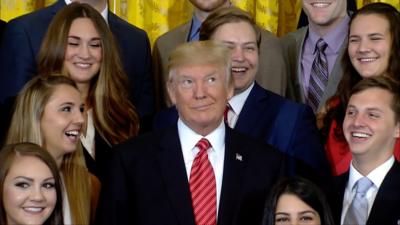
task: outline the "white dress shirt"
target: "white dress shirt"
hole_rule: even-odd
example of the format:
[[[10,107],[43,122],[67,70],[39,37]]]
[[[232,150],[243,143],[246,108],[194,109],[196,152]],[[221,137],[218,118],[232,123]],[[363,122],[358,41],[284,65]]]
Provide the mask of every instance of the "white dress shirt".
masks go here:
[[[81,142],[84,147],[92,157],[94,160],[95,158],[95,129],[93,119],[93,110],[92,108],[88,110],[87,109],[86,129],[86,133],[84,134],[82,133],[80,137]]]
[[[369,216],[374,201],[378,191],[386,175],[394,164],[394,155],[382,164],[370,172],[366,177],[370,179],[373,183],[372,187],[368,189],[365,196],[366,196],[368,203],[368,214]],[[345,191],[343,200],[343,204],[341,218],[341,224],[343,224],[344,218],[351,203],[356,193],[356,188],[353,188],[358,180],[364,176],[358,172],[351,162],[349,173],[349,179]]]
[[[246,90],[239,94],[234,96],[229,100],[229,104],[231,108],[228,112],[227,117],[227,122],[231,128],[234,128],[236,124],[241,111],[242,111],[244,104],[247,99],[248,95],[249,97],[250,92],[254,86],[254,81]]]
[[[225,149],[225,125],[222,119],[220,125],[212,132],[205,137],[211,144],[212,148],[208,149],[208,157],[214,171],[216,181],[217,207],[217,219],[221,192],[223,172]],[[203,136],[196,133],[191,129],[179,118],[177,125],[178,125],[178,133],[181,145],[188,181],[190,180],[190,175],[192,164],[199,150],[195,145]]]

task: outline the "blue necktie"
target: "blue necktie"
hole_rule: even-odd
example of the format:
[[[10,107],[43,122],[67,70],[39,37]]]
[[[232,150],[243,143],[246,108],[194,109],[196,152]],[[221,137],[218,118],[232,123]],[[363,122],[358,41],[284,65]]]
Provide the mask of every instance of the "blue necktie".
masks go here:
[[[344,220],[343,225],[365,225],[368,217],[368,203],[367,199],[365,195],[368,190],[373,184],[367,177],[363,177],[358,180],[356,186],[356,193],[353,200],[348,209]]]

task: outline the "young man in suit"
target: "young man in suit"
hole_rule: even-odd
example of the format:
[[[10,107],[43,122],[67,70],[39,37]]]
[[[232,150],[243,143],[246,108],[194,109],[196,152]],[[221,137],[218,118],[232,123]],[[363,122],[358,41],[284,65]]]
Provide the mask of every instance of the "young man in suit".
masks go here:
[[[153,50],[153,63],[156,91],[160,92],[156,95],[161,98],[157,100],[158,104],[162,109],[165,106],[171,106],[171,102],[167,95],[165,83],[168,75],[167,64],[170,53],[180,44],[199,39],[199,29],[202,23],[207,17],[211,13],[220,8],[233,7],[229,0],[189,0],[194,7],[194,11],[192,19],[186,23],[166,33],[158,38],[155,43]],[[278,39],[270,32],[266,30],[261,30],[260,57],[261,58],[258,72],[256,78],[260,85],[265,88],[280,95],[284,95],[286,91],[286,69],[283,57],[282,47]]]
[[[281,38],[281,42],[283,46],[284,55],[288,70],[288,74],[287,91],[286,96],[295,101],[309,104],[313,108],[314,112],[318,112],[325,103],[335,92],[342,75],[341,59],[347,44],[347,38],[349,17],[347,13],[347,0],[320,1],[312,0],[302,0],[302,7],[308,19],[308,26],[303,27],[294,32],[288,34]],[[312,72],[314,71],[324,71],[322,72]]]
[[[400,135],[400,94],[399,84],[384,76],[363,79],[352,89],[343,125],[344,134],[352,154],[352,161],[348,172],[338,177],[335,181],[336,187],[332,206],[337,224],[399,224],[400,220],[399,208],[400,202],[400,164],[394,160],[393,151],[396,140]]]
[[[259,224],[262,219],[265,199],[271,187],[283,175],[284,165],[284,156],[271,147],[241,134],[224,125],[223,116],[228,99],[234,94],[230,72],[230,52],[226,47],[210,41],[184,43],[171,54],[169,66],[168,92],[179,113],[179,121],[168,129],[140,136],[119,146],[115,152],[115,156],[109,170],[109,179],[103,186],[97,215],[99,224],[115,225],[124,224],[151,224],[220,225]],[[210,145],[203,149],[195,144],[206,138]],[[199,168],[208,169],[197,181]],[[201,216],[206,216],[207,220],[202,221]],[[204,203],[204,209],[199,201]],[[203,209],[208,213],[202,214]],[[198,161],[200,156],[202,163]]]
[[[57,0],[54,4],[47,7],[12,20],[7,24],[0,50],[0,67],[2,71],[0,78],[0,103],[9,97],[16,96],[19,91],[28,80],[37,73],[36,60],[37,54],[40,48],[42,40],[53,17],[61,8],[75,0]],[[131,83],[130,96],[141,118],[145,118],[153,113],[154,109],[154,98],[152,86],[151,69],[151,54],[149,41],[146,32],[128,23],[108,10],[107,0],[78,0],[82,3],[88,3],[100,12],[107,22],[119,45],[120,55],[126,73]]]
[[[315,117],[311,109],[307,105],[295,103],[261,87],[255,80],[259,64],[259,31],[251,16],[240,9],[231,7],[219,9],[213,13],[204,21],[200,30],[200,39],[209,39],[221,42],[232,50],[231,58],[232,64],[232,77],[234,81],[234,95],[229,101],[226,121],[231,128],[263,141],[275,147],[294,159],[299,160],[325,175],[330,175],[329,167],[315,122]],[[176,122],[178,116],[174,107],[160,112],[155,121],[155,127],[160,128]],[[293,162],[293,174],[301,164]]]

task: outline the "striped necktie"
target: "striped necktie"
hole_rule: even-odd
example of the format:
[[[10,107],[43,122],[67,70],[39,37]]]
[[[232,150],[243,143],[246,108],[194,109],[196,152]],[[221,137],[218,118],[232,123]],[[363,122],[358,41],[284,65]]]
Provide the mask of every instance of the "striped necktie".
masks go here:
[[[316,52],[316,56],[313,62],[310,75],[310,79],[309,83],[307,103],[310,105],[314,112],[317,112],[320,102],[324,93],[324,91],[328,82],[328,65],[327,58],[324,52],[328,45],[324,40],[320,38],[317,42],[315,50]]]
[[[196,225],[216,225],[216,182],[214,172],[211,164],[208,158],[207,150],[212,146],[207,139],[203,138],[195,145],[198,147],[199,151],[194,160],[192,165],[189,182],[190,186],[191,195]]]

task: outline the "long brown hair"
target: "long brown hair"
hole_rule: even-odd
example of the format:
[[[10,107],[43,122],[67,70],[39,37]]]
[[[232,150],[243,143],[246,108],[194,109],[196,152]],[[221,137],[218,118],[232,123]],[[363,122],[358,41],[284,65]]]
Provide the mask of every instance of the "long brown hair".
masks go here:
[[[73,21],[78,18],[87,18],[91,20],[100,36],[102,49],[102,60],[99,73],[91,82],[87,99],[85,100],[86,104],[93,108],[93,119],[96,130],[107,142],[113,145],[121,142],[137,135],[139,127],[139,118],[133,105],[128,99],[128,79],[123,69],[119,55],[117,45],[111,32],[103,17],[93,8],[90,5],[73,2],[59,11],[52,21],[45,36],[40,50],[38,56],[38,70],[40,75],[47,76],[56,73],[62,73],[69,30]],[[67,73],[63,75],[69,76]]]

